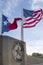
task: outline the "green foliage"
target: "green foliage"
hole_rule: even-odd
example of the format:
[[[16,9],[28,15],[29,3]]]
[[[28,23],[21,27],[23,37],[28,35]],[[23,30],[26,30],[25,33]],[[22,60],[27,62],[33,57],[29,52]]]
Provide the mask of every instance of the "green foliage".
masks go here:
[[[37,53],[32,53],[32,56],[35,57],[43,58],[43,54]]]

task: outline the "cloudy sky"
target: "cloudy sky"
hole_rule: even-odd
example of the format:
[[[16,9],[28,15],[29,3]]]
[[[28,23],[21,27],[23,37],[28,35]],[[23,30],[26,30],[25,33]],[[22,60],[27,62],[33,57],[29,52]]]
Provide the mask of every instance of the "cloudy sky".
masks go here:
[[[1,26],[3,25],[1,25],[2,19],[2,14],[6,15],[8,18],[9,22],[11,22],[12,23],[15,17],[23,17],[22,14],[23,16],[22,11],[23,13],[23,8],[30,10],[37,10],[42,8],[43,10],[43,0],[0,0],[0,33],[1,35],[1,30],[2,30]],[[26,48],[27,54],[31,55],[34,51],[35,52],[43,53],[43,18],[36,26],[36,27],[29,29],[23,29],[24,31],[23,30],[24,36],[24,40],[26,43]],[[20,40],[21,40],[21,21],[16,24],[18,24],[18,28],[16,30],[12,30],[8,32],[4,32],[3,35],[6,35],[11,37],[16,38]]]

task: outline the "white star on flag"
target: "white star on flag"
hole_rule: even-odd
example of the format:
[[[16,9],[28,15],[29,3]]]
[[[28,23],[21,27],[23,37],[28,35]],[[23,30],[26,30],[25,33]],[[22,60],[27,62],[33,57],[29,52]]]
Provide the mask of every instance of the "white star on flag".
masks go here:
[[[6,20],[4,23],[3,21],[4,25],[5,25],[9,24],[8,23]]]

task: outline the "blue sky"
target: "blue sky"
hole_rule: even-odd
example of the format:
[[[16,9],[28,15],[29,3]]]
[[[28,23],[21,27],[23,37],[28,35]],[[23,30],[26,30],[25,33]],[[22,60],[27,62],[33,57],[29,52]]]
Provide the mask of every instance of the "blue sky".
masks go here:
[[[6,15],[8,18],[9,22],[11,22],[12,23],[15,17],[24,17],[22,16],[23,14],[22,15],[23,10],[22,9],[24,8],[30,10],[37,10],[41,8],[43,9],[43,0],[0,0],[0,22],[1,20],[0,25],[0,35],[1,33],[1,29],[2,31],[1,26],[1,24],[2,20],[1,22],[2,16],[2,14]],[[26,29],[23,29],[24,33],[23,31],[24,35],[24,40],[26,43],[26,48],[27,54],[31,55],[34,51],[35,52],[43,53],[43,19],[35,26],[37,27],[32,28],[28,29],[30,28]],[[3,35],[6,35],[11,37],[16,38],[20,40],[21,40],[21,22],[22,21],[18,22],[17,21],[18,27],[16,30],[12,30],[8,32],[4,32]]]

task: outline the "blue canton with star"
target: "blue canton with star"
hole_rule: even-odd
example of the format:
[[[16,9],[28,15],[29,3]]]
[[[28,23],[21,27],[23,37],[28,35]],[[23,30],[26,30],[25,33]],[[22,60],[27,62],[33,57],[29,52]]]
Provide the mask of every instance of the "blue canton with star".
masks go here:
[[[10,24],[8,21],[6,16],[2,15],[2,33],[7,32],[8,32],[8,28]]]

